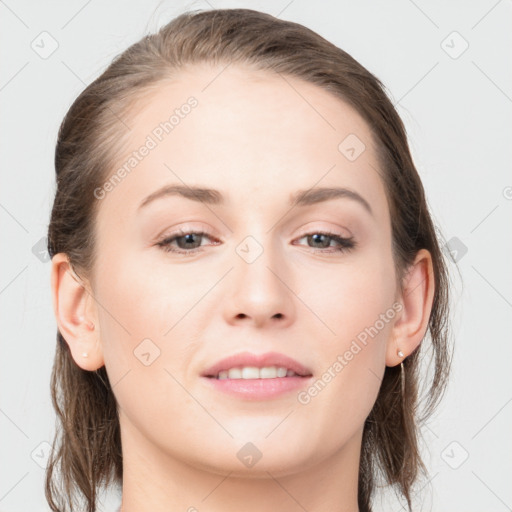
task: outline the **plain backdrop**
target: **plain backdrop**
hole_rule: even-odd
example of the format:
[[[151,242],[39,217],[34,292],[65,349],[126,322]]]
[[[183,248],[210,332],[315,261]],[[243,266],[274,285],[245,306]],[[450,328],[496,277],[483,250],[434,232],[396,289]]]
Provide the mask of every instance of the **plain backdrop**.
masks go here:
[[[49,511],[44,496],[44,467],[55,426],[49,386],[56,330],[50,295],[50,265],[44,244],[55,187],[53,160],[58,127],[67,109],[82,89],[101,73],[116,54],[185,10],[245,6],[306,25],[355,57],[384,83],[407,127],[412,153],[424,184],[433,216],[460,271],[450,262],[454,291],[453,335],[455,350],[452,378],[442,405],[422,433],[422,448],[431,478],[417,498],[418,509],[439,512],[500,512],[512,509],[512,384],[511,379],[512,241],[510,226],[512,211],[511,137],[512,131],[511,1],[338,1],[308,2],[304,0],[183,2],[74,0],[45,2],[4,0],[0,2],[0,50],[1,160],[0,219],[2,246],[0,273],[1,390],[0,403],[0,512]],[[404,503],[385,491],[378,511],[400,512]],[[120,496],[106,495],[102,510],[115,510]]]

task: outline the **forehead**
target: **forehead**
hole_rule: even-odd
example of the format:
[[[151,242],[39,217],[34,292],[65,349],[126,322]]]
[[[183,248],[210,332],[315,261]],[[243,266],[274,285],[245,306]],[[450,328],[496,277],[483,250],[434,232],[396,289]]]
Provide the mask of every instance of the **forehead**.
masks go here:
[[[157,83],[140,96],[132,108],[130,131],[124,153],[118,160],[117,170],[144,146],[152,148],[130,169],[125,165],[128,174],[108,197],[106,203],[124,202],[125,207],[135,209],[141,197],[150,194],[159,185],[168,183],[199,184],[222,189],[228,200],[261,201],[258,192],[270,201],[270,193],[291,195],[295,190],[316,186],[343,186],[356,189],[378,208],[385,196],[372,135],[366,123],[356,110],[344,101],[315,85],[292,77],[233,64],[215,66],[200,65],[184,68],[174,78]]]

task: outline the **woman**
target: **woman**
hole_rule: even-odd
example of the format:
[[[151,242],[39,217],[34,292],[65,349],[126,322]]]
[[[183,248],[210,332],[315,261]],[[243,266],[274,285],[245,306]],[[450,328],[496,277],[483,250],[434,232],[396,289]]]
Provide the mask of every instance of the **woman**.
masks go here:
[[[62,426],[47,471],[46,496],[52,510],[60,510],[82,497],[89,511],[96,510],[97,493],[104,485],[117,484],[122,490],[122,511],[199,510],[371,511],[375,488],[381,479],[401,492],[411,511],[413,486],[424,471],[417,440],[420,423],[432,413],[445,387],[450,361],[448,346],[448,279],[439,243],[401,121],[379,80],[343,51],[305,27],[245,8],[185,13],[124,51],[75,101],[62,123],[56,149],[57,190],[49,230],[54,309],[58,326],[57,349],[51,385],[53,401]],[[419,371],[425,353],[431,352],[434,367],[428,381]],[[419,409],[419,382],[427,387],[426,404]]]

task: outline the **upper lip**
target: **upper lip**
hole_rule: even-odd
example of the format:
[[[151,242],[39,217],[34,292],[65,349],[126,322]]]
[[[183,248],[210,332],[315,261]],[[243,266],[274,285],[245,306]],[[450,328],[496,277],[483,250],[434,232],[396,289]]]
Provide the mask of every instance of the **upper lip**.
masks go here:
[[[308,368],[304,366],[297,361],[281,353],[273,352],[269,352],[261,354],[255,354],[248,352],[243,352],[229,356],[220,360],[203,372],[201,376],[210,377],[217,376],[220,371],[226,371],[231,368],[250,367],[256,367],[260,368],[273,366],[278,367],[284,367],[295,372],[298,376],[310,376],[311,372]]]

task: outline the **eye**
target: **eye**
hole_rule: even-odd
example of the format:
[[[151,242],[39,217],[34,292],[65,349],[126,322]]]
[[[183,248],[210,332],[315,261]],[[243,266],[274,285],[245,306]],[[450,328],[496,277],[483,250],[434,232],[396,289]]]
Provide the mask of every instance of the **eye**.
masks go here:
[[[297,239],[298,241],[306,238],[308,244],[313,244],[311,247],[323,253],[328,253],[349,251],[355,247],[356,243],[353,237],[347,238],[335,233],[321,231],[323,232],[314,232],[308,233]],[[333,247],[330,245],[333,241],[338,246]]]
[[[220,242],[212,237],[207,233],[203,231],[188,231],[181,229],[165,238],[156,244],[164,251],[191,256],[202,251],[203,244],[201,242],[206,238],[216,241],[211,245],[218,245]],[[317,252],[324,253],[339,253],[351,250],[356,247],[356,243],[352,237],[347,238],[335,233],[318,231],[305,234],[296,240],[306,239],[309,246]],[[335,247],[331,246],[334,241]]]
[[[200,231],[190,231],[180,230],[172,234],[156,244],[156,245],[160,247],[166,252],[172,252],[187,255],[192,255],[198,252],[201,252],[201,240],[206,237],[212,239],[206,232]],[[217,240],[215,244],[217,244]]]

